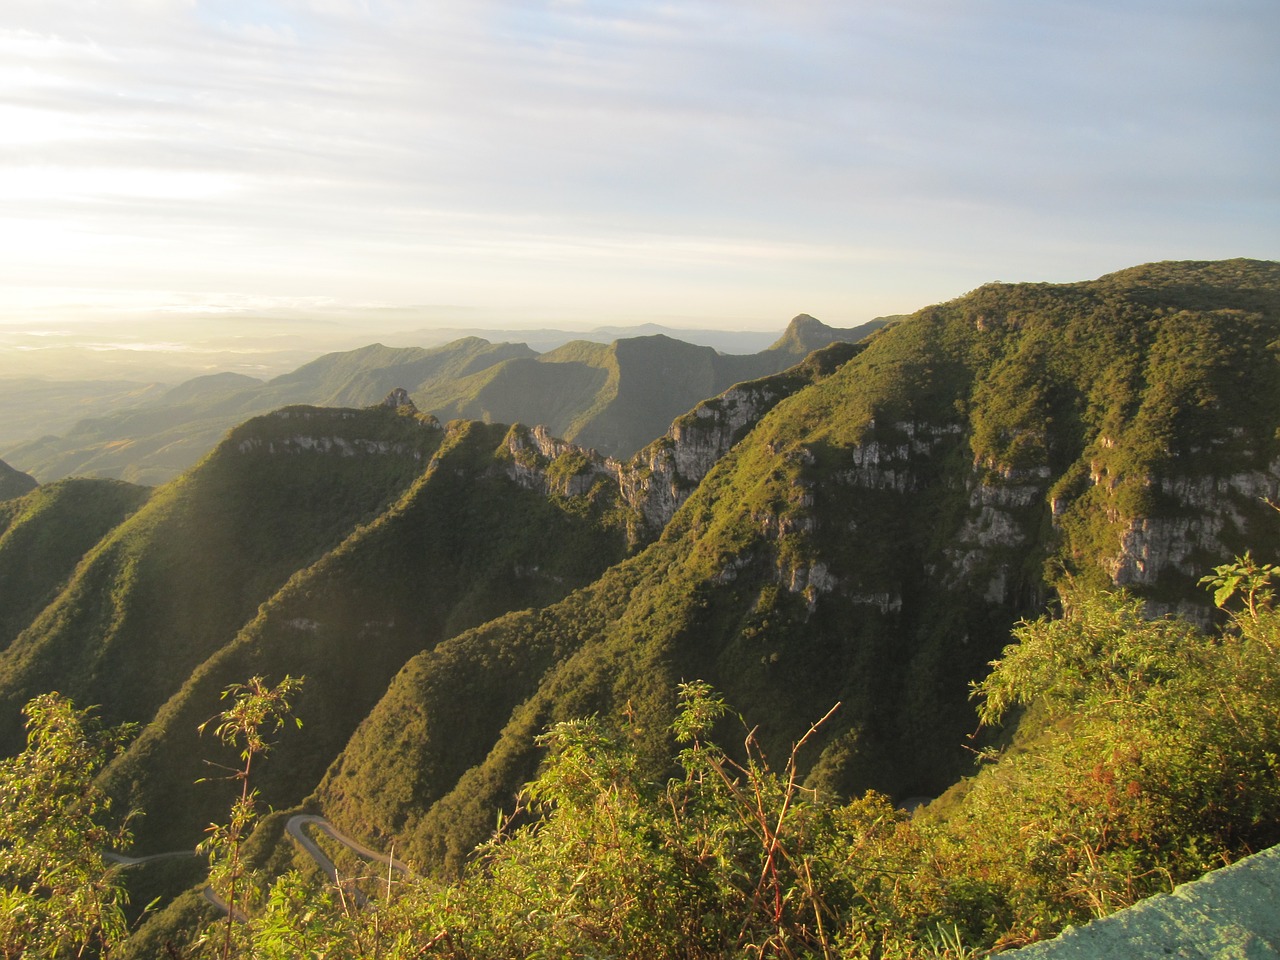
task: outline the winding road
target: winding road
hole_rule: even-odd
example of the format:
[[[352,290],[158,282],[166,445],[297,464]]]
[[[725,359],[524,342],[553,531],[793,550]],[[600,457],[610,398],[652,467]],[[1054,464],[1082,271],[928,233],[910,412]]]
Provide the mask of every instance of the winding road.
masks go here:
[[[319,830],[350,850],[364,861],[381,863],[402,876],[412,875],[407,865],[391,856],[374,850],[345,835],[323,817],[310,814],[297,814],[286,820],[285,831],[313,860],[333,884],[341,883],[336,865],[306,831],[307,826]],[[104,852],[103,858],[111,862],[129,866],[165,859],[201,856],[195,850],[182,850],[135,857],[111,851]],[[206,900],[225,913],[228,905],[207,885],[202,892]],[[366,898],[359,890],[351,888],[350,892],[362,907]],[[236,920],[247,920],[237,909]]]
[[[286,831],[315,862],[334,884],[341,883],[335,864],[305,831],[306,826],[313,826],[352,851],[363,860],[385,864],[389,870],[404,876],[411,875],[408,866],[388,855],[372,850],[344,834],[324,818],[316,815],[301,814],[290,817],[286,824]],[[358,890],[352,889],[358,903],[363,906],[365,896]]]

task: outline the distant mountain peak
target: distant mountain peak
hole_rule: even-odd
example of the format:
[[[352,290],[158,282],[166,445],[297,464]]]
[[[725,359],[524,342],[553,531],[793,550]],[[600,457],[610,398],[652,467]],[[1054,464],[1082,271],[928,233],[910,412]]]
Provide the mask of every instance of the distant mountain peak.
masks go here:
[[[880,321],[874,321],[849,329],[834,328],[806,313],[800,313],[793,318],[782,335],[769,349],[776,352],[791,354],[801,359],[813,351],[838,341],[856,342],[885,324]]]
[[[793,318],[788,325],[788,330],[809,330],[832,329],[816,318],[806,313],[800,313]]]

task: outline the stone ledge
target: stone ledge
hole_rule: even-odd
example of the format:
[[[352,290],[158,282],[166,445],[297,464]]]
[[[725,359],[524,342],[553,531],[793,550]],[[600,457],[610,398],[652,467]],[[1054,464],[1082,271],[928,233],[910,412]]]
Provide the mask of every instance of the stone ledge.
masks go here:
[[[1280,845],[1254,855],[1175,889],[1172,893],[1154,896],[1114,915],[1066,931],[1057,938],[1003,954],[1021,960],[1133,960],[1137,958],[1182,958],[1189,960],[1273,960],[1280,957]]]

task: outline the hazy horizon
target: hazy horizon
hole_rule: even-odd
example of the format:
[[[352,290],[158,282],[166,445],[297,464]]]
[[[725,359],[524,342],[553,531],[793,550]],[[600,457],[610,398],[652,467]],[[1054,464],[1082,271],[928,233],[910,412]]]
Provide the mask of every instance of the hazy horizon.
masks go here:
[[[669,317],[608,324],[583,321],[506,323],[472,312],[407,308],[382,311],[287,312],[183,316],[198,323],[186,326],[163,314],[129,318],[127,324],[108,318],[47,325],[0,325],[0,379],[32,378],[46,380],[107,379],[177,382],[205,374],[231,372],[265,379],[287,372],[325,353],[354,349],[377,342],[394,347],[431,347],[468,335],[526,343],[540,352],[571,339],[613,340],[616,335],[639,335],[654,327],[686,340],[730,352],[754,352],[771,344],[784,330],[791,317],[769,324],[714,327],[690,317]]]

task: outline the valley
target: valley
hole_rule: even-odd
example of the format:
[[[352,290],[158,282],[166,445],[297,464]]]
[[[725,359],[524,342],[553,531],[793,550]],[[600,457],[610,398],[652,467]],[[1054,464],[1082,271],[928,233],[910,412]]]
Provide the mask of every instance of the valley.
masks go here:
[[[1265,565],[1280,553],[1280,378],[1280,263],[1238,260],[1147,264],[1075,284],[993,284],[871,329],[838,332],[802,315],[768,351],[734,357],[660,336],[562,346],[548,353],[475,339],[429,348],[370,347],[328,356],[266,383],[216,376],[174,387],[163,402],[119,412],[7,453],[0,494],[0,740],[8,755],[22,750],[21,705],[52,689],[137,732],[96,781],[119,809],[138,809],[130,857],[194,847],[208,824],[225,818],[229,795],[202,780],[210,763],[235,766],[234,753],[198,733],[228,686],[249,677],[306,676],[300,696],[252,783],[272,810],[251,843],[254,862],[277,876],[295,866],[287,835],[311,816],[439,884],[477,883],[476,863],[507,869],[488,843],[503,812],[519,827],[538,819],[516,803],[521,790],[578,748],[547,733],[586,730],[581,763],[615,764],[617,803],[659,791],[695,781],[681,730],[690,682],[703,681],[734,707],[698,735],[727,745],[719,767],[699,767],[699,789],[758,755],[793,773],[791,788],[829,804],[843,842],[879,836],[876,857],[914,857],[898,800],[942,796],[938,810],[973,848],[1002,802],[995,777],[978,776],[975,752],[1044,749],[1066,727],[1103,730],[1104,700],[1078,696],[1095,714],[1066,714],[1055,685],[979,722],[974,690],[1006,696],[990,677],[993,660],[1017,663],[1009,638],[1050,611],[1114,618],[1108,636],[1146,635],[1142,620],[1093,597],[1122,587],[1156,625],[1158,651],[1206,630],[1232,623],[1198,581],[1247,551]],[[983,948],[1056,932],[1078,906],[1045,908],[1043,930],[992,852],[981,870],[944,859],[965,910],[1010,918],[1005,932],[964,928]],[[1240,827],[1232,807],[1196,862],[1225,861],[1276,837],[1263,813]],[[200,922],[198,898],[172,890],[139,934],[136,956]],[[576,810],[599,828],[568,777],[542,813]],[[1265,728],[1271,676],[1241,647],[1239,669],[1260,670],[1257,715]],[[1156,856],[1134,891],[1185,868]],[[1256,783],[1258,810],[1273,810],[1274,770]],[[1110,740],[1105,763],[1140,763]],[[1158,654],[1152,675],[1185,682]],[[1164,750],[1154,732],[1136,753]]]
[[[837,340],[856,341],[889,321],[881,318],[850,330],[835,329],[802,314],[770,346],[751,354],[724,353],[658,333],[610,340],[571,340],[539,354],[523,342],[492,342],[473,335],[428,347],[389,347],[378,344],[327,354],[267,381],[230,371],[200,376],[173,385],[114,382],[59,383],[33,380],[0,381],[0,418],[10,423],[0,431],[0,457],[47,482],[74,475],[110,478],[151,485],[171,480],[211,450],[229,430],[251,417],[292,404],[363,407],[381,401],[391,389],[404,388],[419,408],[443,421],[457,418],[544,425],[557,436],[625,458],[662,433],[673,418],[737,382],[775,373],[803,359],[808,353]],[[35,420],[48,425],[18,441],[16,432]],[[569,334],[545,330],[552,343]]]

